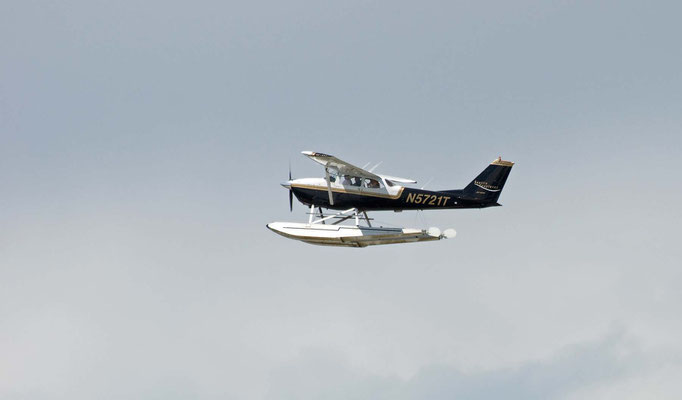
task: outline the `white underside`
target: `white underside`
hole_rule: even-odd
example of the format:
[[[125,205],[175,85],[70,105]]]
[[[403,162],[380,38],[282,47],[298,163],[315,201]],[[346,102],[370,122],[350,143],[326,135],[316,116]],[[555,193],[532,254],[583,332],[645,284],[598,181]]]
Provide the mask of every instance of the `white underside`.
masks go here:
[[[308,243],[320,245],[360,247],[374,245],[428,241],[439,240],[451,236],[442,235],[439,230],[433,228],[428,230],[405,228],[368,227],[344,225],[318,224],[312,224],[288,222],[274,222],[266,225],[269,229],[285,237],[302,241]]]

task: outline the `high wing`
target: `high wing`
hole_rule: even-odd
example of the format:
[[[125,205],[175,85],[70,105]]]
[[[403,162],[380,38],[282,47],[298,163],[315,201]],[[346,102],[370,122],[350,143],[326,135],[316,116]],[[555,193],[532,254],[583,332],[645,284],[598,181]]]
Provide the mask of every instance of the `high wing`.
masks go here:
[[[380,175],[384,178],[393,182],[399,183],[403,183],[412,184],[417,183],[417,181],[412,179],[396,177],[384,175]]]
[[[349,175],[380,180],[379,176],[373,173],[339,159],[334,156],[322,153],[309,151],[302,151],[302,154],[306,155],[312,160],[322,165],[327,169],[337,171],[339,175]]]
[[[337,171],[339,175],[348,175],[379,180],[383,177],[392,181],[402,183],[416,183],[416,181],[409,179],[379,175],[373,173],[364,169],[351,164],[334,156],[322,153],[309,151],[302,151],[302,153],[314,161],[324,166],[326,170],[333,170]]]

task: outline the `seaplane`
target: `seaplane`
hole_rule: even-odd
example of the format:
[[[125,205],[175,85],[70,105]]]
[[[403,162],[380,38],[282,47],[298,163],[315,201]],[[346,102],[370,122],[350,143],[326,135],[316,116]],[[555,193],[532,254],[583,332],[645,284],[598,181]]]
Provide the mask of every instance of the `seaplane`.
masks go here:
[[[514,164],[499,157],[492,162],[472,181],[462,189],[434,191],[409,187],[404,185],[417,184],[416,180],[390,176],[372,172],[378,165],[369,169],[361,168],[328,154],[304,150],[302,154],[323,166],[325,174],[323,178],[305,178],[293,179],[289,169],[289,180],[281,185],[289,191],[289,209],[293,212],[293,197],[309,208],[308,223],[274,222],[265,225],[271,230],[284,237],[318,245],[356,247],[441,240],[454,237],[456,233],[454,229],[441,230],[435,227],[420,229],[373,226],[367,212],[380,211],[431,210],[482,208],[500,206],[498,199]],[[324,215],[323,209],[337,211],[328,215]]]

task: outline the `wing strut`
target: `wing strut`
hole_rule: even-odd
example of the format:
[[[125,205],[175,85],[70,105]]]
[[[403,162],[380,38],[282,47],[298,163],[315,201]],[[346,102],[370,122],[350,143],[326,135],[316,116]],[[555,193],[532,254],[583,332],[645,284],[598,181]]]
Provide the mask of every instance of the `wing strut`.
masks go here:
[[[327,186],[329,198],[330,205],[334,205],[332,189],[331,190],[331,185],[329,171],[327,167],[325,167],[325,175]]]

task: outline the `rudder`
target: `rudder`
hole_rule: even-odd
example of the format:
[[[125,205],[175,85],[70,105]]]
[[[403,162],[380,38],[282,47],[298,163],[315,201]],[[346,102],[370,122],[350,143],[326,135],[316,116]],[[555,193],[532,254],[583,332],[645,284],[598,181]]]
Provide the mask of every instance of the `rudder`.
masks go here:
[[[514,164],[513,162],[502,160],[500,156],[499,158],[495,160],[468,185],[463,190],[464,194],[468,195],[487,202],[497,202],[506,181]]]

